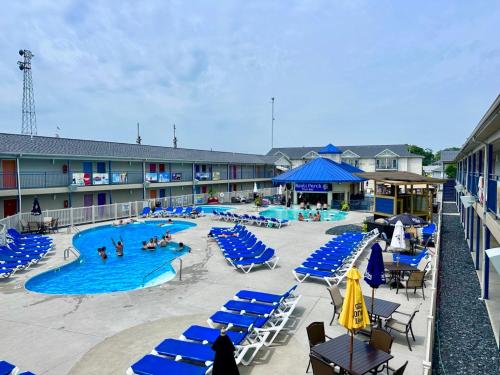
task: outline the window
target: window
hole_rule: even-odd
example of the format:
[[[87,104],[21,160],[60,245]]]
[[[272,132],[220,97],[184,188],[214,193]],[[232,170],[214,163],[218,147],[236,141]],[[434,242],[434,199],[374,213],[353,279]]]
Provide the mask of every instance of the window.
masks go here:
[[[376,159],[376,169],[381,169],[390,170],[388,169],[397,170],[398,168],[398,160],[395,158],[380,158]]]
[[[359,161],[358,159],[350,158],[344,158],[342,161],[356,167],[360,166],[359,165]]]

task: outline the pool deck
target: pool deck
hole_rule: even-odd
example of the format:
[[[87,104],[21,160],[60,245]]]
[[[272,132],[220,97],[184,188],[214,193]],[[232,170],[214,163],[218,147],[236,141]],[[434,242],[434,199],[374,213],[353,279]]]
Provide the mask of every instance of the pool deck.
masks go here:
[[[260,268],[247,274],[236,271],[223,259],[216,244],[207,242],[207,232],[211,226],[231,226],[205,217],[193,220],[198,226],[174,235],[174,241],[183,241],[192,248],[192,252],[183,257],[182,281],[175,279],[163,285],[134,291],[97,295],[75,296],[44,295],[26,291],[23,286],[26,279],[46,270],[64,264],[63,251],[71,242],[71,236],[64,229],[54,236],[58,250],[40,265],[27,272],[17,274],[10,281],[0,280],[0,293],[2,302],[0,306],[0,358],[16,364],[23,370],[30,370],[38,374],[124,374],[127,368],[167,337],[177,337],[192,324],[206,325],[207,318],[216,311],[240,289],[249,288],[277,293],[281,293],[296,283],[291,271],[301,263],[313,250],[331,239],[324,231],[336,225],[359,224],[367,214],[352,212],[343,221],[318,223],[296,222],[279,230],[252,226],[247,227],[268,245],[276,249],[280,260],[277,269]],[[250,367],[240,366],[240,374],[303,374],[307,366],[309,349],[305,327],[313,321],[325,321],[327,335],[335,337],[346,332],[336,321],[329,327],[332,311],[325,283],[307,281],[299,285],[298,292],[303,296],[295,313],[298,317],[289,334],[281,334],[271,347],[261,351]],[[430,301],[411,294],[409,303],[404,293],[397,293],[383,285],[376,293],[377,297],[401,303],[400,311],[411,311],[416,304],[424,302],[414,322],[416,342],[412,343],[413,351],[408,350],[404,335],[394,334],[391,367],[397,368],[407,360],[410,362],[405,374],[421,374],[426,326],[426,317]],[[365,272],[366,252],[359,263],[360,272]],[[364,294],[369,295],[372,290],[363,282]],[[248,205],[239,207],[240,212],[253,209]],[[345,292],[345,283],[340,290]]]

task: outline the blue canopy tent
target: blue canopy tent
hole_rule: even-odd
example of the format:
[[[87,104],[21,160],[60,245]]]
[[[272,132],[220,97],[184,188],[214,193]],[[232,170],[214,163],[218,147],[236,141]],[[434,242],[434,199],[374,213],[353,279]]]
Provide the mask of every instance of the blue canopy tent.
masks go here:
[[[351,184],[358,184],[366,180],[353,174],[356,173],[362,173],[360,169],[346,163],[339,163],[328,158],[318,157],[298,167],[292,169],[284,173],[273,178],[273,184],[277,185],[282,184],[290,184],[294,186],[293,190],[296,192],[313,193],[329,193],[329,198],[333,191],[332,184],[345,184],[344,190],[347,192],[350,191]],[[334,150],[330,146],[336,149],[335,146],[330,145],[324,148],[329,148],[327,153],[332,154]]]

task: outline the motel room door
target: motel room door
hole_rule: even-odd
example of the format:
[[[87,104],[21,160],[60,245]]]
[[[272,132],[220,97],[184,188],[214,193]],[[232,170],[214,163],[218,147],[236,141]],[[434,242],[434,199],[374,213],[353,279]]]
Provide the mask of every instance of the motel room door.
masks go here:
[[[156,199],[157,197],[157,191],[155,190],[149,190],[149,198],[152,199]]]
[[[17,213],[17,199],[5,199],[4,202],[4,217],[12,216],[13,215]]]
[[[2,164],[3,188],[10,189],[14,189],[17,187],[16,182],[16,161],[14,160],[2,160]]]
[[[83,204],[85,208],[85,217],[87,221],[91,220],[92,218],[92,210],[91,206],[93,206],[93,194],[91,193],[87,194],[84,194],[83,200]]]

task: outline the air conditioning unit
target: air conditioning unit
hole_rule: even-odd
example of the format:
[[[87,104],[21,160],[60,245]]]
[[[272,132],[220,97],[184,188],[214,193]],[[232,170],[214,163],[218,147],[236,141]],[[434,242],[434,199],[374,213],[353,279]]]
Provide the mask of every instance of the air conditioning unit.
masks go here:
[[[477,198],[471,195],[463,195],[465,196],[461,196],[460,199],[461,200],[464,207],[464,208],[468,208],[472,206],[477,200]]]
[[[78,187],[75,185],[72,184],[68,186],[68,188],[70,192],[74,192],[77,191]]]
[[[147,188],[150,186],[150,182],[148,181],[144,181],[144,187]]]
[[[455,186],[455,190],[459,193],[463,192],[465,189],[463,185],[461,184],[456,184]]]

